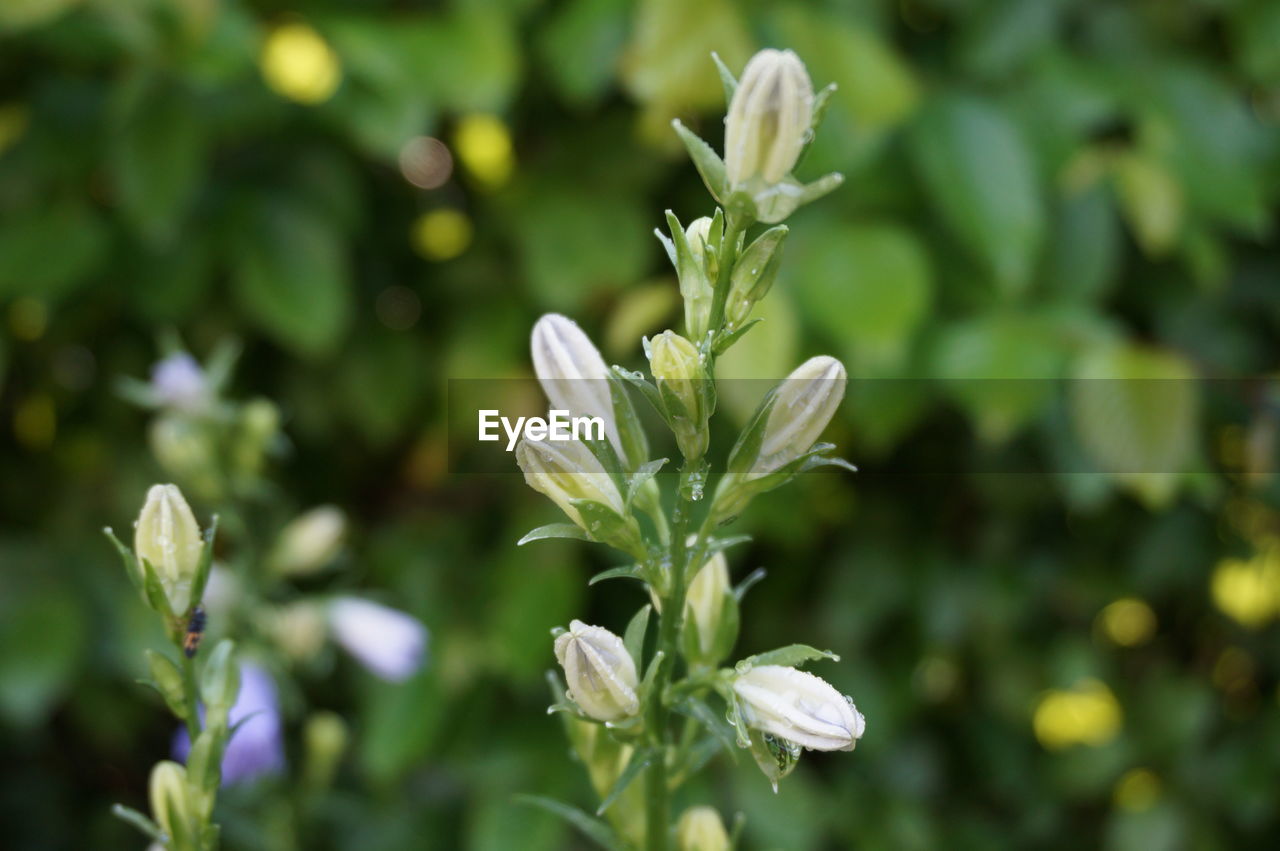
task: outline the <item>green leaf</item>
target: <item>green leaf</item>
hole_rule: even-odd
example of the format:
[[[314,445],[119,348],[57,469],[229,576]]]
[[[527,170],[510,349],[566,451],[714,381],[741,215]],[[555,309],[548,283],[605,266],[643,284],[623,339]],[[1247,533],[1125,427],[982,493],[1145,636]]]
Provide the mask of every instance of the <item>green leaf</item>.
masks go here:
[[[0,298],[15,298],[26,294],[53,300],[89,283],[96,266],[105,254],[109,244],[108,233],[97,215],[86,206],[78,204],[59,204],[28,211],[18,216],[6,215],[4,227],[0,229]]]
[[[634,751],[626,767],[618,777],[609,793],[602,801],[596,811],[596,816],[602,816],[607,810],[622,794],[635,779],[652,763],[656,756],[652,749],[646,748]]]
[[[650,461],[642,465],[628,477],[628,486],[626,498],[626,506],[631,505],[642,487],[656,475],[667,462],[666,457]]]
[[[731,71],[722,60],[717,52],[711,51],[711,58],[715,65],[723,87],[726,107],[731,103],[738,86],[738,81]]]
[[[918,115],[911,130],[910,145],[915,165],[928,193],[945,223],[994,278],[997,290],[1007,296],[1019,295],[1028,288],[1044,236],[1045,216],[1034,160],[1018,126],[995,103],[975,96],[943,95],[931,103]]]
[[[163,833],[151,819],[134,809],[118,803],[112,805],[111,811],[113,815],[131,825],[157,843],[163,843]]]
[[[558,538],[566,538],[578,540],[589,541],[589,537],[585,531],[575,524],[571,523],[553,523],[538,527],[527,533],[516,543],[518,547],[534,541]]]
[[[1142,250],[1151,257],[1159,257],[1166,254],[1175,246],[1183,224],[1184,210],[1183,192],[1178,182],[1156,159],[1133,152],[1123,152],[1112,160],[1113,175],[1121,208]]]
[[[631,4],[625,0],[570,0],[553,11],[537,42],[543,68],[557,88],[562,98],[575,106],[592,106],[605,94],[614,75],[618,56],[625,42]]]
[[[729,754],[736,763],[736,732],[726,719],[723,713],[715,711],[702,697],[690,696],[673,707],[679,712],[689,716],[701,722]]]
[[[607,823],[574,807],[548,797],[528,794],[520,794],[513,797],[516,801],[543,809],[565,820],[606,851],[626,851],[626,847]]]
[[[234,291],[239,304],[249,317],[279,342],[308,357],[327,353],[337,346],[349,322],[351,305],[344,240],[327,220],[296,204],[274,200],[255,203],[245,213],[245,224],[235,241],[232,259]]]
[[[9,588],[0,603],[0,715],[17,728],[37,727],[73,682],[84,651],[91,645],[85,630],[87,620],[69,586],[65,590],[53,587],[25,591]]]
[[[739,672],[744,673],[754,667],[765,665],[796,666],[812,661],[821,660],[839,661],[839,656],[829,651],[819,650],[810,646],[801,644],[793,644],[784,647],[751,656],[739,661],[735,667]]]
[[[643,656],[644,644],[652,609],[651,605],[645,604],[630,621],[624,633],[623,642],[634,662],[637,671],[643,670]]]
[[[703,140],[686,127],[678,120],[673,120],[672,125],[684,144],[707,188],[715,199],[723,202],[726,197],[727,189],[724,163],[718,154]]]
[[[632,564],[604,570],[593,575],[588,582],[589,586],[604,581],[616,578],[631,578],[644,581],[644,572],[641,566],[637,564]]]

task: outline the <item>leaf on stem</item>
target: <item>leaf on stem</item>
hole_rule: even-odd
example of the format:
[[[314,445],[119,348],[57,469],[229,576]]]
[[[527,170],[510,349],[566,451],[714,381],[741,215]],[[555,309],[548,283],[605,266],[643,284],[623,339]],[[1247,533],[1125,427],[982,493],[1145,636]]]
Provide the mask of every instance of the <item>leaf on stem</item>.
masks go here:
[[[641,565],[637,564],[632,564],[604,570],[592,576],[588,582],[588,586],[607,580],[617,578],[632,578],[641,581],[645,581],[644,573]]]
[[[667,457],[650,461],[642,465],[633,473],[629,476],[628,487],[625,504],[630,507],[642,487],[659,472],[667,462]]]
[[[625,851],[625,847],[609,825],[600,819],[569,805],[545,796],[525,794],[514,795],[514,801],[537,807],[558,816],[568,822],[586,836],[608,851]]]
[[[573,523],[552,523],[534,529],[527,533],[517,542],[517,547],[534,541],[555,538],[569,538],[579,540],[590,540],[585,531]]]
[[[155,842],[163,842],[163,835],[160,829],[151,819],[134,809],[121,804],[113,804],[111,810],[113,815],[138,829]]]
[[[643,670],[642,657],[652,606],[646,603],[630,621],[624,633],[623,642],[634,662],[637,670]]]
[[[693,718],[703,724],[711,734],[729,753],[731,758],[736,762],[735,746],[736,732],[722,714],[716,712],[703,697],[691,696],[679,703],[674,707],[676,711]]]
[[[671,123],[685,145],[701,177],[714,198],[722,203],[725,195],[725,166],[722,160],[708,144],[676,119]]]
[[[600,804],[596,811],[596,816],[602,816],[606,811],[655,758],[655,753],[652,749],[646,748],[634,752],[627,766],[619,776],[609,793]]]
[[[735,666],[739,673],[744,673],[757,666],[769,665],[796,666],[810,661],[823,660],[839,661],[839,656],[829,651],[819,650],[810,646],[801,644],[795,644],[751,656],[738,662]]]

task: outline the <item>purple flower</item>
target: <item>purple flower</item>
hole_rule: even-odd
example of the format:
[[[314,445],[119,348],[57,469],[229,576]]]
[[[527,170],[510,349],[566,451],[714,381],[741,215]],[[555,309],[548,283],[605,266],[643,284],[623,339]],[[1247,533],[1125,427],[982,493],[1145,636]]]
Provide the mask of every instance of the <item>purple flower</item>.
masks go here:
[[[285,766],[280,715],[275,684],[267,671],[249,661],[240,664],[241,684],[236,700],[229,713],[228,727],[234,730],[225,748],[222,763],[222,784],[228,785],[249,781],[266,775],[282,773]],[[185,763],[190,747],[189,737],[184,727],[175,735],[174,756]],[[203,720],[204,710],[201,706],[200,714]],[[244,718],[244,723],[237,725]]]
[[[180,352],[169,356],[158,362],[152,368],[151,385],[157,399],[164,405],[186,411],[197,411],[205,407],[209,400],[209,389],[205,373],[196,360],[188,353]]]
[[[415,618],[403,612],[355,597],[339,597],[329,605],[329,621],[335,640],[375,675],[385,680],[396,682],[405,680],[419,669],[423,661],[427,640],[427,631],[423,624]]]

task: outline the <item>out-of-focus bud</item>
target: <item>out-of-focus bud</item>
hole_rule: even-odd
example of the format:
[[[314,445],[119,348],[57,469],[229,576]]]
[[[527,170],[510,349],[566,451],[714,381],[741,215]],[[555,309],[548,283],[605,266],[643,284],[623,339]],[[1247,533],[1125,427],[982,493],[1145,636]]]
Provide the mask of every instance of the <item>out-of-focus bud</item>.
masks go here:
[[[644,553],[636,521],[626,511],[625,502],[616,482],[588,447],[579,441],[553,442],[522,439],[516,448],[517,461],[529,486],[553,500],[572,521],[588,533],[592,539],[613,545],[628,552]]]
[[[206,710],[207,726],[214,727],[226,726],[230,711],[236,703],[241,686],[240,667],[234,658],[234,643],[227,638],[218,643],[209,657],[202,675],[201,684],[201,696]]]
[[[752,728],[810,749],[827,751],[853,750],[865,727],[865,720],[849,699],[819,677],[791,667],[761,664],[735,678],[733,686],[745,721]]]
[[[292,660],[305,662],[313,658],[320,652],[328,635],[328,625],[324,607],[314,602],[303,600],[286,605],[277,610],[271,623],[271,632],[282,652]]]
[[[182,674],[172,660],[148,648],[145,653],[153,683],[161,694],[170,710],[177,717],[184,720],[188,717],[189,709],[186,703]]]
[[[569,697],[589,716],[600,721],[615,721],[638,714],[640,706],[637,694],[638,680],[635,664],[620,637],[603,628],[573,620],[568,631],[557,636],[554,644],[555,654],[565,674]]]
[[[135,550],[138,558],[145,561],[163,591],[171,612],[179,615],[185,613],[193,603],[191,599],[192,588],[199,571],[204,543],[200,529],[189,506],[178,488],[171,484],[152,486],[135,527]]]
[[[628,397],[623,393],[615,393],[611,372],[593,343],[575,322],[559,314],[545,314],[535,324],[531,337],[531,353],[536,375],[553,409],[569,411],[571,416],[600,417],[604,422],[606,435],[625,466],[633,468],[647,461],[647,447]]]
[[[281,532],[272,551],[270,562],[272,569],[284,575],[303,575],[312,573],[328,565],[337,555],[342,545],[346,529],[346,516],[340,509],[330,504],[311,509],[291,521]]]
[[[248,401],[240,408],[234,440],[232,446],[234,467],[240,475],[249,477],[256,476],[262,469],[264,460],[279,434],[280,414],[278,407],[269,400],[260,398]]]
[[[711,385],[698,350],[690,341],[668,329],[646,343],[651,371],[655,379],[667,419],[675,434],[682,454],[688,459],[699,459],[705,453],[709,439],[708,422],[714,402],[711,396]]]
[[[807,71],[798,57],[790,50],[765,49],[754,55],[745,68],[730,105],[726,122],[725,159],[726,178],[730,186],[741,185],[757,176],[766,184],[778,183],[790,173],[803,148],[813,115],[813,90]]]
[[[679,851],[729,851],[730,846],[729,836],[717,811],[709,806],[697,806],[686,809],[681,816],[677,825],[677,844]]]
[[[150,448],[160,466],[175,478],[189,485],[195,493],[209,499],[217,499],[220,495],[218,475],[214,449],[207,430],[197,421],[175,412],[162,414],[153,421],[148,431]]]
[[[157,401],[163,405],[190,414],[206,411],[212,401],[211,389],[204,371],[196,360],[189,353],[179,352],[165,358],[154,365],[151,374],[151,388]]]
[[[282,722],[274,681],[267,670],[251,662],[242,662],[235,677],[240,686],[229,712],[222,723],[234,732],[226,742],[220,765],[222,786],[253,780],[264,775],[281,773],[286,765],[282,737]],[[175,733],[174,756],[194,763],[194,752],[185,727]],[[206,731],[212,729],[215,719],[211,713],[207,713]],[[213,691],[206,682],[206,693]]]
[[[712,667],[728,655],[736,639],[738,628],[738,612],[737,601],[730,584],[727,560],[722,552],[717,552],[698,570],[688,587],[685,614],[685,655],[691,661]]]
[[[331,602],[328,608],[329,622],[335,640],[364,666],[381,679],[393,682],[400,682],[412,676],[421,666],[425,657],[427,634],[425,626],[415,618],[401,611],[356,597],[339,597]]]
[[[324,789],[330,785],[348,743],[348,729],[342,718],[333,712],[321,711],[312,714],[305,723],[303,734],[305,759],[303,775],[305,784],[312,790]]]
[[[775,280],[782,255],[782,244],[788,232],[787,226],[779,225],[764,232],[746,248],[734,266],[730,279],[730,286],[725,305],[726,326],[729,331],[735,330],[747,320],[755,304],[764,298]]]
[[[182,849],[195,847],[197,825],[194,818],[194,809],[184,767],[172,761],[160,761],[153,767],[149,782],[149,793],[152,816],[164,834],[171,839],[169,847]]]

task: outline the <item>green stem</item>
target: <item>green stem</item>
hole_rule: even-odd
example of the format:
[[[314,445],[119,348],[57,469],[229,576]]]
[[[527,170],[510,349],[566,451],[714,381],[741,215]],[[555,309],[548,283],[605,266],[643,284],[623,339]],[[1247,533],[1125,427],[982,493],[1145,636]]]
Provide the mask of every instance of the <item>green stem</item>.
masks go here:
[[[188,709],[185,721],[191,744],[193,746],[201,731],[198,710],[198,696],[195,677],[195,659],[187,657],[179,640],[178,645],[178,654],[181,667],[184,695],[184,701]]]
[[[733,266],[737,258],[736,253],[738,237],[745,230],[748,223],[740,221],[726,211],[725,228],[719,256],[717,278],[713,291],[712,308],[708,326],[718,334],[724,322],[730,280]],[[713,370],[708,370],[714,375]]]

